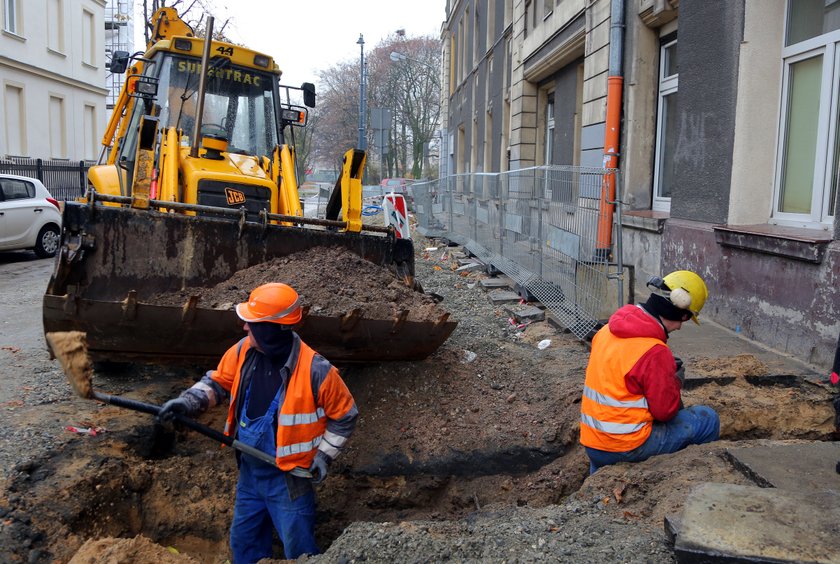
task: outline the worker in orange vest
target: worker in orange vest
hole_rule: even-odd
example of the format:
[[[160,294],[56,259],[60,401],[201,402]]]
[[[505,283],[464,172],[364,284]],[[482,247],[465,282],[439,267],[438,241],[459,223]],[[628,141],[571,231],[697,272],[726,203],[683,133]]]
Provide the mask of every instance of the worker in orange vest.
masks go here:
[[[301,555],[320,553],[315,541],[315,494],[312,484],[325,480],[330,462],[339,454],[354,430],[358,414],[354,400],[335,367],[303,342],[293,329],[302,319],[299,295],[289,285],[272,282],[253,289],[247,302],[236,305],[236,311],[248,335],[224,354],[216,370],[208,372],[199,382],[162,406],[158,418],[165,422],[178,413],[193,416],[230,398],[229,409],[224,433],[275,458],[274,466],[248,454],[236,452],[239,472],[230,541],[234,564],[249,564],[272,556],[272,530],[276,529],[283,544],[285,559],[295,559]]]
[[[680,395],[684,374],[682,362],[674,357],[667,343],[669,333],[680,329],[683,323],[691,319],[695,321],[709,294],[703,279],[694,272],[680,270],[661,278],[653,278],[647,285],[654,291],[644,304],[623,306],[611,316],[608,322],[593,338],[581,405],[580,439],[590,460],[590,474],[603,466],[620,462],[638,462],[658,454],[675,452],[693,444],[701,444],[719,439],[720,424],[718,413],[706,406],[683,407]]]

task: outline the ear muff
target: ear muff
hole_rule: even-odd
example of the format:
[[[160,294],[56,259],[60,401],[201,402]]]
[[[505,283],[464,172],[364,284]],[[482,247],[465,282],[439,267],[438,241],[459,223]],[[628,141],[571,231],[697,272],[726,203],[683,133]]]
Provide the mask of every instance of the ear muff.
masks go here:
[[[670,292],[670,301],[677,307],[683,309],[689,309],[691,305],[691,296],[688,291],[682,288],[676,288]]]

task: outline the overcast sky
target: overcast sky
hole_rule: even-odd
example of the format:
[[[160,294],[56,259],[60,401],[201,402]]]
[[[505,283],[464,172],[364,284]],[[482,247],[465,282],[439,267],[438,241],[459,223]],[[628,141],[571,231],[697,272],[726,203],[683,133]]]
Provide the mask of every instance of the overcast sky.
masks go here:
[[[298,86],[303,82],[313,82],[317,85],[317,71],[325,69],[341,61],[359,61],[360,47],[357,43],[360,34],[364,35],[366,52],[398,29],[405,29],[407,35],[414,36],[431,34],[438,38],[444,17],[446,0],[314,0],[291,2],[286,0],[214,0],[219,12],[212,14],[218,27],[228,16],[234,19],[225,30],[226,35],[236,42],[274,57],[283,72],[281,83]],[[137,49],[143,46],[143,28],[139,25],[135,27]]]

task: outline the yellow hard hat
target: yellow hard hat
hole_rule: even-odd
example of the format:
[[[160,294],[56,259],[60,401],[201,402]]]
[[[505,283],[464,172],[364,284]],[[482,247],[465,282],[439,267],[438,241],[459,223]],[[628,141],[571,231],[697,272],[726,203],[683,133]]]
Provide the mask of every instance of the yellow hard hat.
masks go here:
[[[700,276],[693,272],[685,270],[681,270],[670,273],[663,278],[663,281],[667,286],[670,291],[668,298],[677,307],[691,311],[693,320],[698,323],[697,318],[705,303],[708,296],[708,290],[706,284]]]

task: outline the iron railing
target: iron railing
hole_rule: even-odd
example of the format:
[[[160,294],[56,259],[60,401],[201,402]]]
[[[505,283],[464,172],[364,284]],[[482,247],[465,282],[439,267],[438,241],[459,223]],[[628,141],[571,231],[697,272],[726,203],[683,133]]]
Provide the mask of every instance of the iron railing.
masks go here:
[[[0,158],[0,173],[13,174],[38,179],[44,184],[54,198],[61,200],[71,200],[84,195],[87,184],[87,173],[90,166],[94,165],[96,161],[83,161],[49,160],[37,158],[14,157]]]
[[[623,273],[619,197],[607,202],[614,205],[616,210],[614,220],[599,221],[602,211],[602,192],[607,193],[611,182],[617,189],[621,184],[618,170],[564,166],[549,166],[524,169],[502,173],[476,173],[451,176],[433,181],[415,183],[412,188],[419,231],[426,236],[446,238],[463,246],[487,265],[504,273],[515,282],[521,295],[527,293],[543,304],[564,327],[581,339],[587,338],[614,309],[624,303]]]

